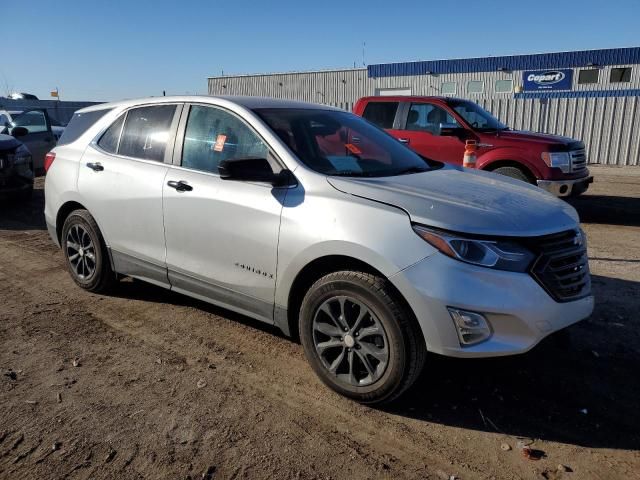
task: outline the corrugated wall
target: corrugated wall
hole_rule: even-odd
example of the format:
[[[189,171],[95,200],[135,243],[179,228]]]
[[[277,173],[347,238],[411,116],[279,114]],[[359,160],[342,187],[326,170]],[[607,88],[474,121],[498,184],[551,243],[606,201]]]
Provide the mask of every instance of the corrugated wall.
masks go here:
[[[215,95],[256,95],[299,100],[330,105],[352,111],[354,101],[363,96],[379,94],[382,89],[409,88],[414,95],[440,95],[439,87],[444,82],[456,82],[457,90],[455,96],[475,101],[491,112],[512,128],[556,134],[582,139],[587,145],[589,162],[611,165],[640,165],[640,97],[636,95],[581,98],[528,98],[523,94],[493,92],[496,79],[512,79],[516,86],[522,77],[522,71],[502,72],[483,72],[393,76],[373,78],[369,77],[366,68],[330,71],[218,77],[209,78],[209,93]],[[627,93],[640,86],[640,67],[636,64],[632,71],[632,79],[630,83],[608,84],[610,67],[600,67],[600,82],[595,84],[577,85],[578,69],[574,72],[572,95],[580,92],[607,91],[613,95]],[[484,92],[480,94],[467,93],[466,88],[468,80],[479,80],[484,82]]]

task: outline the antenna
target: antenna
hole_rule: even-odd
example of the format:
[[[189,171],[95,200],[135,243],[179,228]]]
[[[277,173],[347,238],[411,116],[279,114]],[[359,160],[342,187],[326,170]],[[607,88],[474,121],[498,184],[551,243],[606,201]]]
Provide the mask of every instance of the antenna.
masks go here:
[[[366,43],[364,40],[362,43],[362,64],[365,68],[366,67],[365,56]]]

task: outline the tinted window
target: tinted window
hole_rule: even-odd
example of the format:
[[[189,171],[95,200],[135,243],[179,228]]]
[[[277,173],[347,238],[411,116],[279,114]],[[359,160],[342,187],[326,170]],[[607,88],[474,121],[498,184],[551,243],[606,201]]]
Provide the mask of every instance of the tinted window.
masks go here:
[[[276,109],[257,109],[256,112],[289,147],[303,163],[313,170],[328,175],[360,177],[373,177],[406,174],[429,170],[430,166],[418,155],[392,137],[356,115],[345,112],[331,110],[275,108]]]
[[[135,108],[128,111],[119,147],[118,153],[125,156],[162,162],[164,159],[166,147],[170,134],[170,128],[176,108],[176,105],[157,105],[154,106]]]
[[[388,129],[392,129],[396,113],[399,103],[397,102],[371,102],[367,104],[363,113],[363,117],[381,128]]]
[[[57,143],[58,146],[72,143],[76,140],[90,128],[95,122],[106,114],[111,109],[102,109],[93,111],[74,114],[71,120],[65,129],[60,139]],[[51,124],[57,124],[57,122]]]
[[[619,68],[612,68],[610,75],[610,83],[628,82],[632,81],[631,80],[631,67],[623,67]]]
[[[18,126],[25,127],[29,133],[36,133],[47,132],[49,129],[47,123],[46,117],[43,111],[38,111],[34,110],[23,113],[13,118],[12,127],[16,127]]]
[[[589,84],[598,82],[598,78],[599,70],[595,69],[590,69],[588,70],[580,70],[578,78],[578,84]]]
[[[98,142],[98,146],[107,152],[116,154],[117,150],[123,123],[126,115],[121,115],[104,133]]]
[[[467,84],[467,91],[470,93],[482,93],[484,89],[484,83],[481,81],[469,81]]]
[[[442,108],[432,104],[422,103],[420,104],[412,104],[407,118],[406,130],[426,132],[436,135],[440,135],[441,124],[448,124],[460,127],[454,117]]]
[[[224,160],[240,158],[263,158],[267,159],[269,150],[267,146],[254,131],[236,116],[223,110],[214,107],[192,106],[190,110],[185,133],[182,160],[182,166],[189,168],[217,173],[219,163]]]

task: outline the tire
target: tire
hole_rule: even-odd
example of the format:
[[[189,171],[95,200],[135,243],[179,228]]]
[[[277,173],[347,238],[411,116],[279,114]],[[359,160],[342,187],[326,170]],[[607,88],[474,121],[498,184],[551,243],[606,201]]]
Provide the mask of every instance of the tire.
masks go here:
[[[499,167],[491,172],[502,175],[519,180],[523,181],[530,184],[534,183],[526,173],[519,167],[506,166],[504,167]]]
[[[404,393],[418,378],[424,366],[426,355],[426,347],[422,333],[413,315],[384,278],[366,273],[350,271],[340,271],[326,275],[313,284],[303,299],[299,319],[300,337],[306,357],[316,373],[325,384],[340,394],[365,404],[378,404],[389,403]]]
[[[573,186],[571,193],[568,195],[571,197],[577,197],[587,191],[589,187],[589,184],[584,183],[582,184],[578,184]]]
[[[97,293],[108,291],[116,283],[116,277],[111,267],[109,258],[105,243],[98,227],[94,219],[87,210],[80,209],[71,212],[64,222],[62,230],[61,243],[68,271],[77,285],[86,290]]]

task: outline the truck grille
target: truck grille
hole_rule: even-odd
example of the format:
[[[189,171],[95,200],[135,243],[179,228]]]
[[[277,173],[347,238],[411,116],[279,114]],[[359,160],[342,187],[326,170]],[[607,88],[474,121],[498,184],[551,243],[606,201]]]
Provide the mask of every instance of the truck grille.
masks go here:
[[[587,163],[586,151],[583,147],[583,149],[575,150],[570,151],[569,153],[571,160],[571,172],[579,172],[586,169]]]
[[[530,248],[539,255],[531,270],[531,275],[554,299],[560,302],[572,301],[589,295],[591,291],[591,284],[585,240],[581,231],[572,230],[532,239],[531,240]]]

